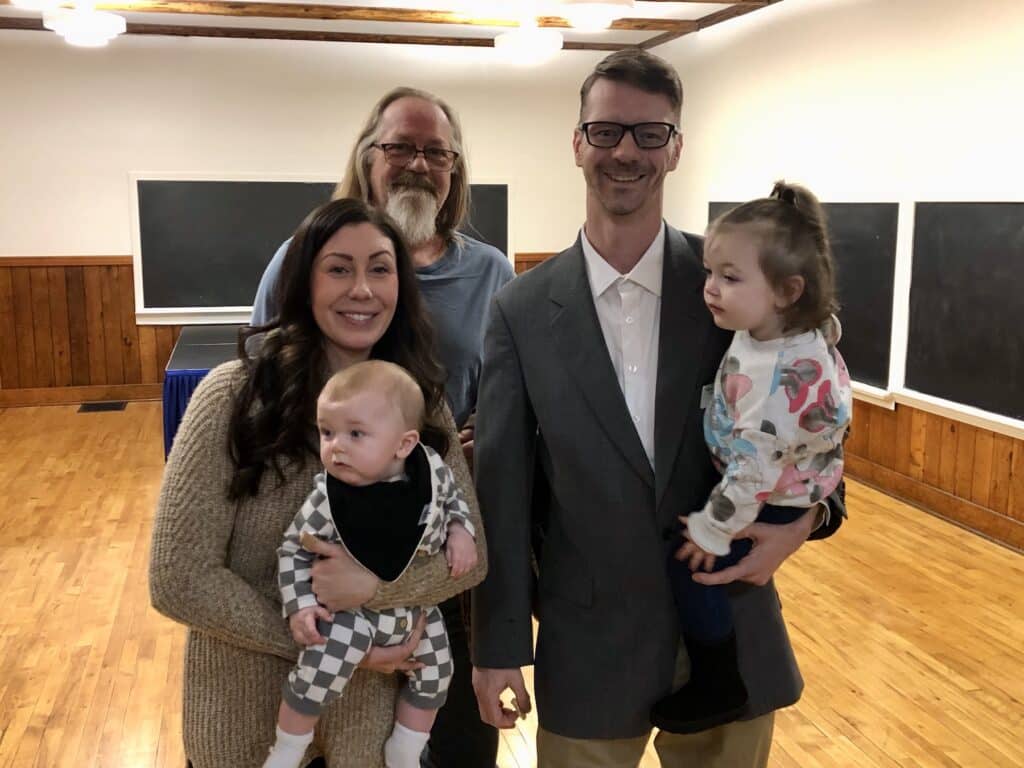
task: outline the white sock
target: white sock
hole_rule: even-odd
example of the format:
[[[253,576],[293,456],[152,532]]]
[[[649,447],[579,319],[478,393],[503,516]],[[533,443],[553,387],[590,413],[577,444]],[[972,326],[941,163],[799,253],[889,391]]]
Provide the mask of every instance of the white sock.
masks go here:
[[[302,764],[302,759],[306,749],[313,739],[313,731],[306,734],[291,734],[284,731],[278,726],[276,730],[276,740],[262,768],[299,768]]]
[[[414,731],[396,722],[392,733],[385,744],[384,752],[386,768],[417,768],[420,764],[420,756],[429,738],[429,733]]]

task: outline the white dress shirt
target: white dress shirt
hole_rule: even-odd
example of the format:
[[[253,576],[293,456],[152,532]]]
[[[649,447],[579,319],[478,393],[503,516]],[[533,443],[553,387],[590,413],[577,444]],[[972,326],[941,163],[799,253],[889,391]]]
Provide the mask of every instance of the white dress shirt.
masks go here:
[[[624,276],[615,270],[595,249],[581,229],[581,238],[587,273],[598,318],[611,361],[633,422],[650,464],[654,468],[654,428],[663,265],[664,260],[665,228],[664,222],[657,235],[632,270]]]

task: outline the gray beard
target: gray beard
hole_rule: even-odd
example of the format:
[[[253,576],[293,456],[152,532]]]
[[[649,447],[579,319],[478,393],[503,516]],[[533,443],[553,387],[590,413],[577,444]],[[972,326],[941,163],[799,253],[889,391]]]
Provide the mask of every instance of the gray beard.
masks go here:
[[[433,193],[425,189],[405,187],[391,191],[385,206],[386,212],[395,220],[410,246],[415,247],[423,245],[436,235],[436,219],[438,212],[437,200]]]

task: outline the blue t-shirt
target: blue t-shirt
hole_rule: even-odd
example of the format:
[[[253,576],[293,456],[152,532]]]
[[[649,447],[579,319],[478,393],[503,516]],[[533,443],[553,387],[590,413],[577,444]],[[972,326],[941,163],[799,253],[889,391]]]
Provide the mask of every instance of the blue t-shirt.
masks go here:
[[[446,394],[457,425],[462,427],[475,407],[482,360],[483,342],[492,297],[515,276],[509,260],[496,248],[459,233],[437,262],[416,270],[420,290],[437,332],[440,360],[447,372]],[[261,279],[254,302],[251,325],[264,325],[277,316],[278,310],[274,296],[277,279],[291,239],[280,246],[268,265]]]

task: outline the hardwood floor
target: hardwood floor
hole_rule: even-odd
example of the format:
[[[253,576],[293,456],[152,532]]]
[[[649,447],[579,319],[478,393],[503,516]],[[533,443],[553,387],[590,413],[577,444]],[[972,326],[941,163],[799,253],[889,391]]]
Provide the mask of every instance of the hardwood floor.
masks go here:
[[[147,768],[184,765],[180,733],[182,628],[156,614],[149,605],[146,576],[150,524],[163,466],[160,405],[131,402],[124,412],[78,414],[72,406],[0,410],[0,689],[0,767]],[[1024,557],[852,481],[848,486],[851,520],[834,541],[809,544],[788,562],[777,578],[793,642],[808,686],[799,704],[779,714],[771,765],[776,768],[885,766],[999,768],[1024,764]],[[532,768],[534,718],[502,736],[500,768]],[[653,753],[645,757],[644,768],[658,765]]]

